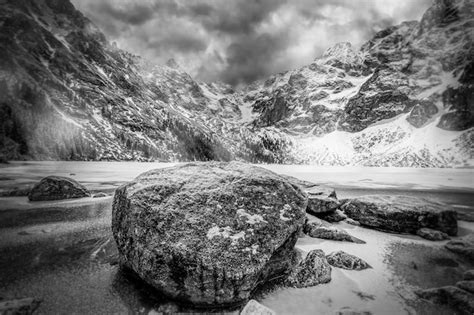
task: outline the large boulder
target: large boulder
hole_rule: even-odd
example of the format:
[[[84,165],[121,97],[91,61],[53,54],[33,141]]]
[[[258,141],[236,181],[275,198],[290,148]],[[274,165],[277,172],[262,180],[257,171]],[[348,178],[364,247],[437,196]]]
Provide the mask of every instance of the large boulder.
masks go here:
[[[77,198],[88,197],[92,194],[82,185],[73,179],[67,177],[57,176],[49,176],[44,178],[38,183],[34,186],[28,194],[28,199],[31,201],[35,201],[56,200]]]
[[[192,163],[169,168],[153,170],[140,175],[133,181],[120,187],[116,191],[113,204],[112,223],[113,234],[117,244],[122,265],[132,270],[145,281],[167,296],[184,302],[203,306],[240,304],[247,300],[254,289],[267,280],[289,273],[296,260],[294,246],[304,223],[307,196],[300,188],[278,175],[265,169],[236,162],[226,163],[213,162],[209,163]]]
[[[341,208],[348,217],[358,221],[361,225],[372,228],[391,232],[416,234],[419,229],[425,227],[441,231],[453,236],[457,234],[457,221],[456,212],[443,204],[437,203],[424,199],[407,196],[387,195],[368,195],[352,199],[345,200]]]
[[[314,185],[314,186],[306,188],[305,191],[308,195],[308,205],[306,211],[310,214],[317,215],[323,213],[328,213],[336,211],[340,205],[340,203],[337,198],[336,193],[334,189],[324,186],[318,185]]]

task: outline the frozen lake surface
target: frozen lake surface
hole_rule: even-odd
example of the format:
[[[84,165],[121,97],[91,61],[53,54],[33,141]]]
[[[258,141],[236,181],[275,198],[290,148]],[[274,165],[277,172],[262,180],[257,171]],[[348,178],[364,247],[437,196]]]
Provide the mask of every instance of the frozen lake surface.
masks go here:
[[[115,264],[110,264],[106,258],[116,250],[111,235],[110,226],[112,197],[90,198],[48,202],[29,202],[26,197],[0,197],[0,296],[4,298],[33,297],[43,300],[39,310],[39,314],[64,313],[129,313],[152,314],[162,312],[191,311],[162,299],[145,285],[130,278]],[[458,280],[466,269],[474,268],[473,262],[466,261],[443,248],[445,242],[429,242],[416,236],[395,235],[340,223],[336,224],[356,237],[365,240],[366,244],[345,243],[304,237],[298,240],[297,247],[304,252],[319,248],[328,253],[341,249],[367,261],[374,268],[362,271],[351,271],[333,268],[331,283],[304,289],[277,288],[257,297],[260,302],[281,314],[331,314],[344,307],[380,314],[432,314],[436,313],[453,314],[452,310],[419,301],[413,294],[413,289],[452,284]],[[466,218],[470,218],[474,208],[474,169],[425,169],[346,167],[320,167],[296,165],[261,165],[275,172],[335,187],[340,198],[369,194],[407,194],[444,202],[455,208]],[[175,165],[167,163],[104,162],[15,162],[0,166],[0,190],[29,186],[47,175],[60,175],[74,178],[94,191],[106,191],[110,196],[116,187],[147,170]],[[474,232],[473,222],[460,221],[460,236]]]

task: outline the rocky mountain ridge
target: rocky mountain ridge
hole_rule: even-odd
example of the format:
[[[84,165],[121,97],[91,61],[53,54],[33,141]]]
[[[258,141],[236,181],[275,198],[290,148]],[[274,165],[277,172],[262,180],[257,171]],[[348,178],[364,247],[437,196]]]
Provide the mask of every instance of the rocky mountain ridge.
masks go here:
[[[415,167],[451,167],[472,165],[474,154],[473,80],[474,4],[466,0],[436,0],[419,22],[406,22],[381,31],[357,51],[348,43],[337,44],[308,66],[278,74],[236,90],[222,83],[202,83],[193,79],[172,60],[162,66],[153,65],[110,44],[99,30],[67,1],[51,0],[2,0],[0,4],[0,49],[5,52],[0,57],[0,113],[2,124],[0,130],[1,152],[9,159],[150,160],[174,161],[197,160],[243,160],[256,163],[304,163],[326,165],[404,166]]]

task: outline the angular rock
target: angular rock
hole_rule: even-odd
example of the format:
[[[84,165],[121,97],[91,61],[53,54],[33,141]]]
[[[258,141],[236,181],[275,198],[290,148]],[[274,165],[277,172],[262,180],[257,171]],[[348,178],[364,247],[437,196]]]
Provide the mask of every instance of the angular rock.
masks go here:
[[[463,280],[474,280],[474,270],[470,270],[466,271],[463,275]]]
[[[470,314],[474,313],[474,295],[466,291],[454,286],[446,286],[444,287],[421,290],[415,292],[418,296],[424,299],[434,302],[434,303],[448,305],[455,308],[462,314]]]
[[[252,299],[246,305],[240,313],[240,315],[275,315],[276,313],[272,310]]]
[[[294,265],[295,252],[294,246],[305,219],[307,196],[301,189],[273,172],[257,167],[235,162],[227,163],[211,162],[207,163],[192,163],[169,168],[153,170],[139,176],[133,181],[117,189],[114,197],[112,219],[112,231],[117,244],[122,265],[132,270],[146,282],[168,297],[198,305],[235,305],[247,300],[257,285],[271,279],[288,273]]]
[[[368,263],[361,259],[356,256],[347,253],[343,251],[338,251],[330,254],[326,257],[328,262],[332,266],[349,270],[363,270],[372,267]]]
[[[472,280],[468,281],[464,280],[465,281],[460,281],[456,283],[456,286],[464,290],[474,294],[474,281]]]
[[[41,301],[33,298],[24,298],[20,299],[8,300],[5,301],[1,300],[0,303],[0,314],[33,314],[40,305]]]
[[[315,214],[315,216],[321,219],[331,223],[335,222],[339,222],[347,219],[347,216],[340,210],[338,209],[333,212],[330,212]]]
[[[447,249],[451,251],[462,255],[467,257],[471,259],[474,259],[474,234],[470,234],[466,236],[456,240],[449,241],[445,246]]]
[[[305,258],[292,270],[286,281],[287,285],[294,287],[302,288],[314,286],[319,284],[326,283],[330,282],[331,278],[331,268],[322,250],[317,249],[309,252]]]
[[[98,193],[93,195],[93,198],[100,198],[107,197],[109,196],[105,193],[101,192]]]
[[[429,201],[425,199],[406,196],[372,195],[368,195],[352,199],[348,199],[342,204],[341,208],[347,216],[357,221],[363,226],[390,232],[415,234],[421,228],[427,227],[441,231],[453,236],[457,234],[457,222],[456,211],[448,209],[448,206],[441,204]]]
[[[336,193],[333,189],[323,186],[317,185],[304,190],[308,195],[308,203],[306,211],[307,213],[315,215],[322,213],[334,212],[340,205],[340,203],[337,199]]]
[[[428,228],[422,228],[418,230],[416,234],[421,237],[428,240],[435,241],[440,241],[449,239],[449,237],[446,233]]]
[[[312,221],[305,224],[303,229],[304,233],[311,237],[337,241],[342,241],[358,243],[365,243],[365,242],[350,235],[346,231],[338,229],[332,226],[325,224],[321,221]]]
[[[28,194],[28,199],[31,201],[35,201],[56,200],[77,198],[88,197],[92,194],[82,185],[73,179],[67,177],[57,176],[49,176],[44,178],[38,183],[34,186]]]

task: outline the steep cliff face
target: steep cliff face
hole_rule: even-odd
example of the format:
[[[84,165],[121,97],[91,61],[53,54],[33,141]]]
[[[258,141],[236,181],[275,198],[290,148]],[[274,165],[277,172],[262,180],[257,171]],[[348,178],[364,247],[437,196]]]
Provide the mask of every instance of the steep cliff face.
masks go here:
[[[0,14],[0,154],[10,159],[155,160],[171,161],[186,160],[245,160],[253,162],[290,163],[306,163],[328,165],[458,166],[472,163],[474,155],[473,67],[474,2],[466,0],[437,0],[419,22],[406,22],[381,31],[359,49],[355,49],[348,43],[337,44],[308,66],[276,75],[249,85],[237,91],[222,83],[204,83],[195,81],[172,60],[161,66],[152,65],[109,44],[103,34],[67,1],[53,0],[2,0]]]

